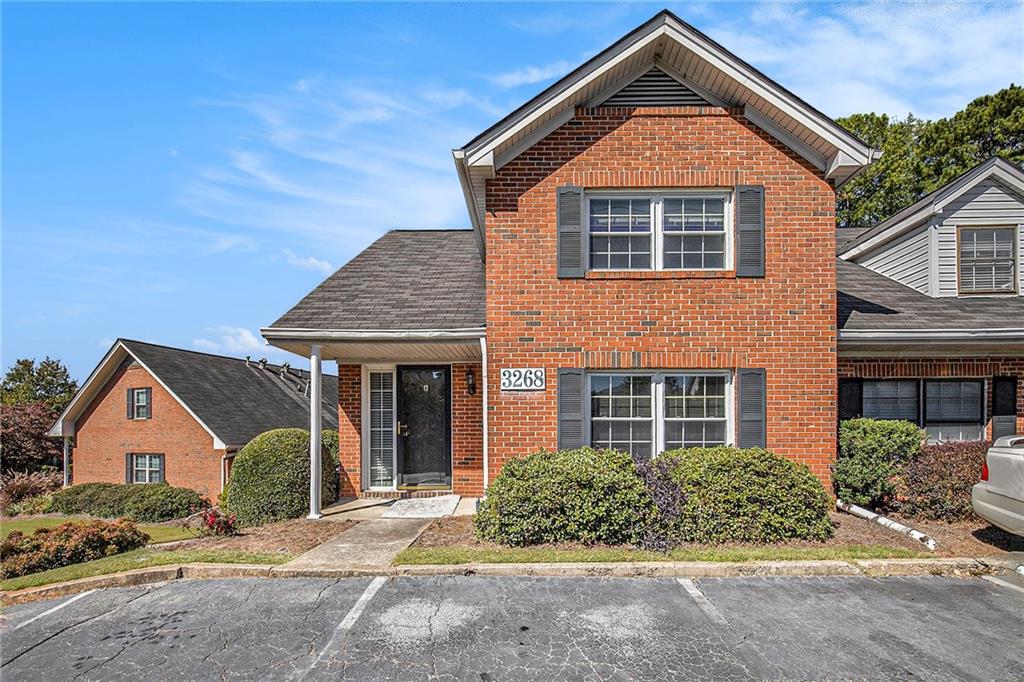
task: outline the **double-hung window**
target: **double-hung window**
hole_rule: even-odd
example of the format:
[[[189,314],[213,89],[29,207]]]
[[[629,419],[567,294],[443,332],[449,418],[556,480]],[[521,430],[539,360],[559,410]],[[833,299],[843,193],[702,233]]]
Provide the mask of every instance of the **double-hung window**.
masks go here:
[[[136,483],[160,483],[164,481],[164,456],[160,454],[129,454],[130,462],[129,482]]]
[[[1017,290],[1016,231],[1012,226],[1005,228],[962,228],[959,232],[959,292],[964,293],[1011,293]]]
[[[841,381],[841,419],[863,416],[872,418],[910,421],[924,428],[930,441],[978,440],[984,437],[985,414],[985,396],[984,381],[976,379],[927,379],[861,380]]]
[[[730,266],[731,193],[712,191],[618,196],[596,193],[587,196],[587,226],[589,241],[589,264],[591,270],[722,270]]]
[[[152,396],[152,390],[149,388],[132,388],[128,390],[128,419],[141,420],[150,419],[152,414],[151,404]]]
[[[661,372],[650,374],[614,374],[596,373],[588,375],[590,403],[589,408],[589,439],[591,447],[616,449],[645,460],[662,451],[676,448],[722,445],[729,443],[730,375],[725,372]]]

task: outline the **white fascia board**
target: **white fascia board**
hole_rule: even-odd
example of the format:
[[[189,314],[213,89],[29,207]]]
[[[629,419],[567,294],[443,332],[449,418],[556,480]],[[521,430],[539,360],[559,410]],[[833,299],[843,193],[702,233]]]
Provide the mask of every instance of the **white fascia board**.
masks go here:
[[[566,108],[563,112],[553,117],[515,144],[493,158],[493,170],[498,170],[572,119],[575,113],[574,108]]]
[[[848,137],[835,129],[826,121],[819,120],[820,115],[810,111],[777,88],[766,82],[757,74],[742,66],[712,47],[698,40],[681,26],[670,20],[666,27],[667,35],[672,38],[712,66],[734,79],[798,121],[816,134],[827,140],[838,149],[847,153],[856,162],[866,166],[872,159],[872,149]]]
[[[966,328],[962,329],[918,329],[896,330],[839,330],[839,341],[879,342],[950,341],[1024,341],[1024,328],[1011,328],[975,329]]]
[[[1024,182],[1019,175],[1012,174],[994,164],[989,171],[954,189],[934,202],[935,207],[940,211],[944,208],[981,182],[988,179],[993,178],[1015,190],[1020,194],[1024,196]]]
[[[333,330],[269,327],[271,328],[261,328],[260,332],[268,340],[293,340],[310,341],[314,340],[331,341],[358,340],[414,340],[427,339],[440,340],[477,339],[485,337],[485,329],[481,327],[446,329],[378,330]]]
[[[868,240],[840,254],[839,258],[848,261],[854,260],[859,256],[872,251],[890,241],[902,235],[903,233],[929,219],[933,216],[942,213],[933,203],[924,207],[919,211],[909,216]]]
[[[74,412],[79,404],[91,390],[95,382],[109,374],[114,362],[120,363],[128,355],[143,368],[153,379],[179,403],[182,407],[212,438],[214,449],[225,449],[226,445],[170,387],[123,343],[119,340],[112,347],[78,390],[72,400],[61,414],[56,423],[46,434],[52,436],[74,435],[76,421],[81,412]]]
[[[828,161],[824,155],[816,151],[791,133],[780,126],[754,107],[747,104],[744,109],[744,116],[754,124],[794,151],[821,171],[832,170]]]
[[[475,235],[478,248],[483,259],[486,255],[486,249],[484,237],[484,227],[481,223],[479,214],[477,210],[475,193],[469,175],[469,170],[466,163],[463,150],[454,149],[452,153],[462,191]]]

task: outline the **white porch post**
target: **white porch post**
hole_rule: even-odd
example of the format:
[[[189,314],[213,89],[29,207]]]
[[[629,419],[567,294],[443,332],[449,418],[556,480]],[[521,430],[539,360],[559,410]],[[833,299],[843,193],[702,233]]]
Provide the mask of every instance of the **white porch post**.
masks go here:
[[[322,387],[321,362],[321,346],[312,344],[310,351],[310,495],[310,508],[309,519],[318,519],[322,517],[321,508],[321,484],[322,480],[321,463],[321,409]]]
[[[70,467],[70,436],[65,435],[63,438],[63,486],[67,487],[71,484]]]

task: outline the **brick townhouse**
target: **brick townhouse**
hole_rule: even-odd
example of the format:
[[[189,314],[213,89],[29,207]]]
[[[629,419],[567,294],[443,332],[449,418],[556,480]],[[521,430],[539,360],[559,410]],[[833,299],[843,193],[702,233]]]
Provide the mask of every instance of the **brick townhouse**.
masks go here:
[[[979,438],[1024,429],[1024,299],[1020,297],[1024,180],[1020,169],[993,159],[872,230],[836,233],[835,190],[880,155],[839,125],[668,11],[658,14],[453,152],[473,230],[388,232],[261,332],[270,343],[310,358],[314,374],[324,358],[339,362],[339,424],[346,495],[428,494],[436,490],[479,496],[508,460],[540,448],[613,447],[647,458],[669,448],[719,444],[763,446],[807,465],[827,486],[839,419],[862,415],[918,421],[934,439]]]
[[[255,436],[270,429],[288,427],[309,428],[309,373],[284,366],[196,352],[119,338],[79,389],[48,435],[65,438],[65,484],[96,482],[125,483],[166,483],[191,488],[214,501],[226,482],[235,453]],[[334,377],[324,376],[320,414],[329,429],[337,425],[337,383]]]

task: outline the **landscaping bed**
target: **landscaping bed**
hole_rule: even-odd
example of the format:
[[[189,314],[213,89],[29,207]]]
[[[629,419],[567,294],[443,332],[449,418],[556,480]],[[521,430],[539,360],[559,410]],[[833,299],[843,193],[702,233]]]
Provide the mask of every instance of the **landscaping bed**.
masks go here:
[[[952,523],[902,520],[933,536],[939,544],[938,552],[929,552],[918,542],[871,522],[838,512],[829,514],[835,529],[832,537],[824,541],[792,540],[770,544],[728,543],[716,545],[681,545],[667,552],[646,551],[629,545],[608,545],[587,546],[571,543],[548,544],[517,548],[479,539],[473,532],[473,517],[445,517],[432,523],[410,548],[403,551],[395,560],[396,565],[483,563],[663,561],[719,561],[738,562],[764,560],[799,560],[1002,556],[1010,547],[1013,537],[980,520]]]
[[[198,550],[278,553],[296,555],[303,553],[345,531],[357,522],[350,520],[336,522],[323,520],[293,519],[255,527],[240,528],[237,535],[199,537],[176,543],[171,550]]]
[[[0,537],[5,537],[16,530],[27,535],[32,533],[39,528],[51,528],[68,521],[83,521],[94,517],[80,515],[44,514],[46,515],[24,516],[0,519]],[[138,529],[151,537],[150,544],[171,542],[193,537],[193,534],[173,521],[163,523],[145,523],[137,524]]]

